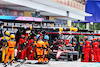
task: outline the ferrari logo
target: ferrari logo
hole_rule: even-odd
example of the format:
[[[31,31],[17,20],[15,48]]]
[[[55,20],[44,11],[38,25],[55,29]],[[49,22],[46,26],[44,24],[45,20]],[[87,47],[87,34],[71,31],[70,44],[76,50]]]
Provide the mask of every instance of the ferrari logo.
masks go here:
[[[94,46],[97,47],[97,45]]]
[[[87,45],[90,46],[90,44]]]

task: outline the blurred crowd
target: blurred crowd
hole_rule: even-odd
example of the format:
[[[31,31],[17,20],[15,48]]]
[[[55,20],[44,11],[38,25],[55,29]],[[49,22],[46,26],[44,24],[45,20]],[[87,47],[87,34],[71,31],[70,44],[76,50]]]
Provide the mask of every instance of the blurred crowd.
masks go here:
[[[84,4],[88,3],[86,1],[88,0],[74,0],[74,1]]]

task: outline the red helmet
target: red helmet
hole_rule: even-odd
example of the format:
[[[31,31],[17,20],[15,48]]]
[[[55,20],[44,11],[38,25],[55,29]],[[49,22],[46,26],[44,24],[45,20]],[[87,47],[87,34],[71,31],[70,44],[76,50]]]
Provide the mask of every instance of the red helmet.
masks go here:
[[[60,40],[61,44],[63,41],[64,40]]]
[[[65,42],[67,44],[69,44],[69,39],[66,39]]]
[[[37,40],[36,36],[34,36],[34,39]]]
[[[22,33],[21,38],[25,38],[25,34],[24,36]]]
[[[72,44],[69,44],[69,46],[72,46]]]
[[[97,38],[93,38],[93,41],[97,40],[95,39]]]
[[[100,39],[100,37],[96,38],[99,39]]]
[[[100,41],[100,37],[99,38],[98,36],[97,41]]]
[[[85,40],[87,37],[88,36],[84,36],[83,40]]]
[[[84,36],[84,38],[87,38],[87,36]]]

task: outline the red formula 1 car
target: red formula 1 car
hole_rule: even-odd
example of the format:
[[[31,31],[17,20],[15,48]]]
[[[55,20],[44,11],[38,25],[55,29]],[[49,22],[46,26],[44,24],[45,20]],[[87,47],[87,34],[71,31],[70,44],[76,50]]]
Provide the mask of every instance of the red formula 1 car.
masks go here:
[[[63,60],[67,59],[68,61],[72,60],[70,61],[77,60],[78,59],[78,55],[79,55],[78,51],[74,51],[74,47],[63,45],[58,45],[58,50],[55,50],[55,48],[52,52],[52,54],[57,58],[52,58],[55,59],[57,62],[59,59],[63,59]]]

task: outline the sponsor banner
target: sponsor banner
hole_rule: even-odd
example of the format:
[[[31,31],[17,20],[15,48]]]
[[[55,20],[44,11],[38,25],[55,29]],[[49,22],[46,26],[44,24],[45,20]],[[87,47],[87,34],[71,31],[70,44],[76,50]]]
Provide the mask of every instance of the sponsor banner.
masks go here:
[[[24,16],[24,12],[19,12],[19,16]]]
[[[0,19],[5,20],[13,20],[26,21],[33,21],[38,22],[42,22],[42,18],[29,17],[24,17],[12,16],[0,16]]]
[[[67,6],[80,10],[85,12],[85,5],[82,4],[74,1],[72,0],[49,0],[53,2],[54,2]]]
[[[35,19],[32,17],[19,17],[14,20],[16,20],[27,21],[33,21]]]
[[[11,16],[24,16],[24,12],[23,11],[19,11],[6,8],[4,8],[0,7],[0,15]]]
[[[42,22],[42,18],[34,18],[34,21],[37,22]]]
[[[14,10],[13,11],[13,16],[18,16],[18,11]]]

